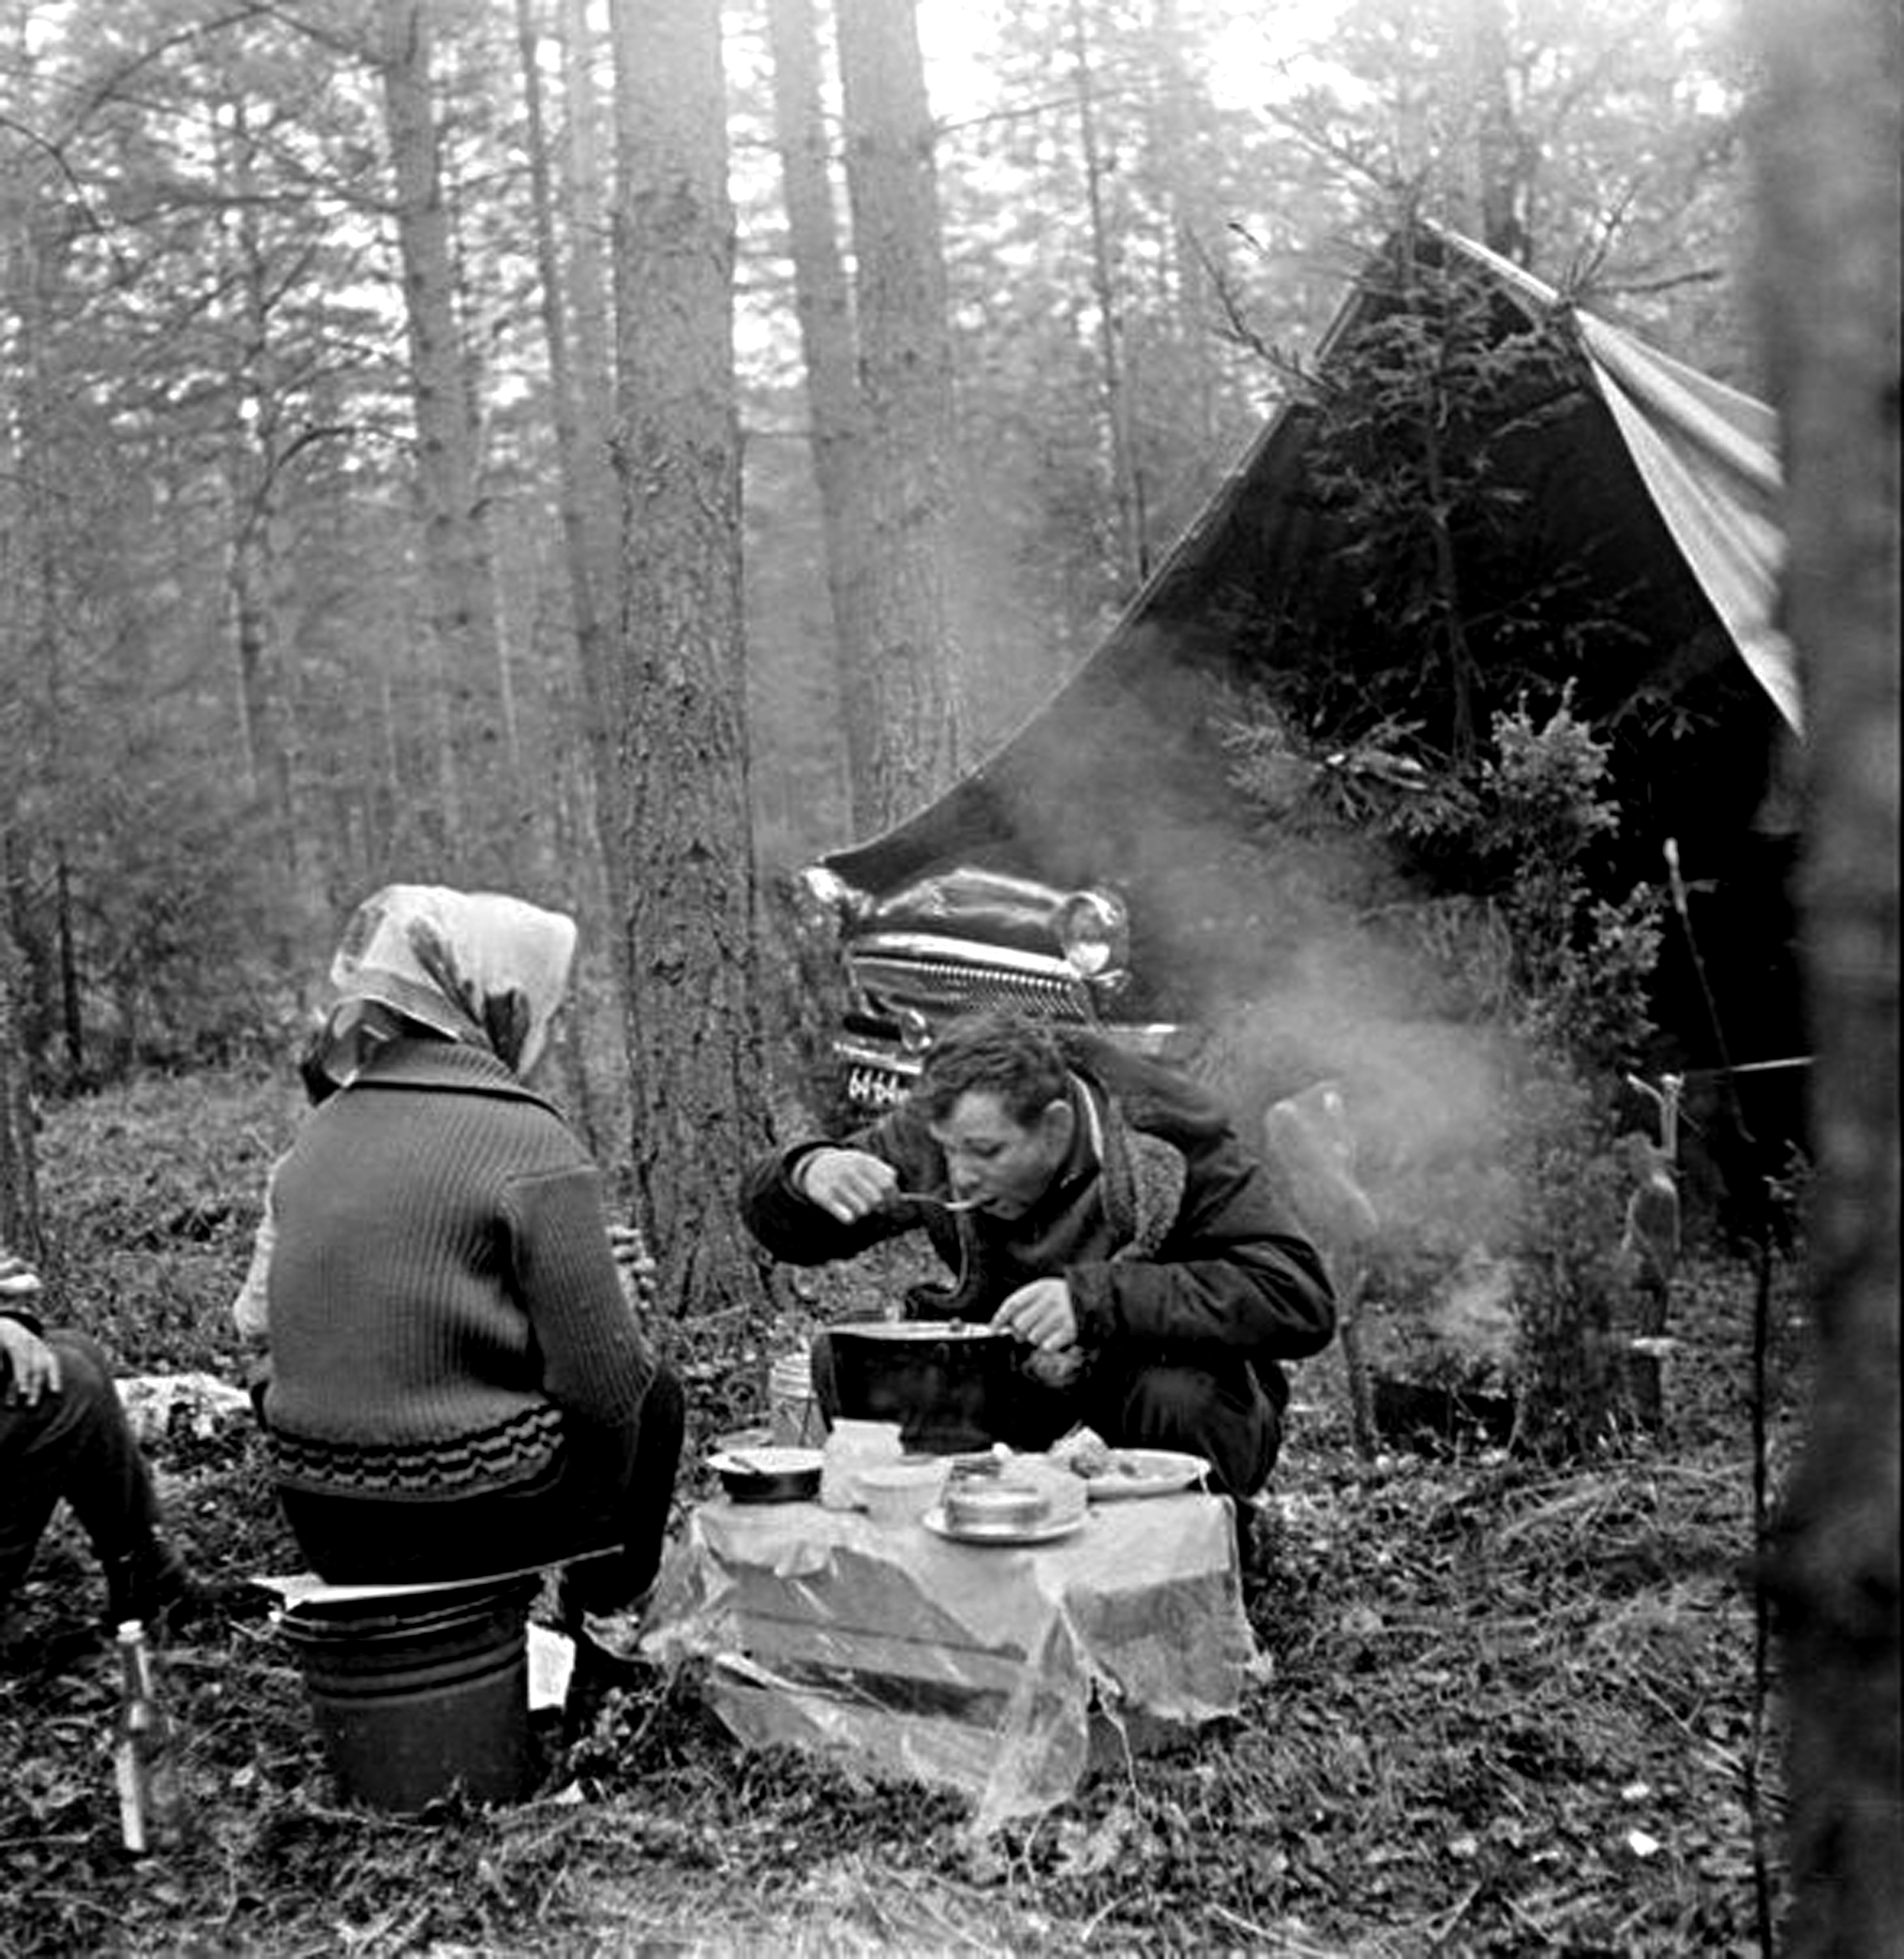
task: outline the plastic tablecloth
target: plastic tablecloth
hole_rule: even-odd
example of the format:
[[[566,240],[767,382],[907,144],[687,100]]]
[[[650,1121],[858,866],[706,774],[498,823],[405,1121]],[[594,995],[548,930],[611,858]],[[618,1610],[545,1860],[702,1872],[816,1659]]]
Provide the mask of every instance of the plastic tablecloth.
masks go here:
[[[920,1524],[887,1524],[811,1503],[741,1506],[722,1499],[696,1507],[665,1563],[643,1648],[653,1659],[706,1660],[715,1711],[741,1740],[833,1751],[864,1767],[957,1789],[972,1800],[979,1827],[1046,1809],[1071,1793],[1085,1773],[1093,1713],[1118,1721],[1132,1712],[1180,1727],[1236,1713],[1255,1649],[1242,1607],[1229,1500],[1186,1493],[1091,1507],[1080,1530],[1059,1541],[1020,1548],[950,1542]]]

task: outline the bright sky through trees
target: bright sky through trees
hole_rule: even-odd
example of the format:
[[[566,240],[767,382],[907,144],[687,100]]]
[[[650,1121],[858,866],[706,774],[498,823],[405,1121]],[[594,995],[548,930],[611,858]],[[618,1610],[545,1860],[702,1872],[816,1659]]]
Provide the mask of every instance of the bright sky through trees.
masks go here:
[[[1207,71],[1213,93],[1222,106],[1246,107],[1285,91],[1307,63],[1306,52],[1324,39],[1341,0],[1221,0],[1225,22],[1208,44]],[[919,0],[918,20],[934,110],[942,120],[954,121],[982,110],[992,94],[987,74],[987,51],[996,37],[1001,0]]]

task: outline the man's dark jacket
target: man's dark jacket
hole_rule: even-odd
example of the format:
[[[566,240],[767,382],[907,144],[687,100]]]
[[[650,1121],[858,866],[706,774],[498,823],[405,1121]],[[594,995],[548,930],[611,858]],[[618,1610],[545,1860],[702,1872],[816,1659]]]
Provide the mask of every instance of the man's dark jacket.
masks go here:
[[[923,1227],[955,1278],[949,1290],[916,1289],[908,1304],[912,1315],[987,1321],[1010,1291],[1037,1277],[1062,1276],[1070,1284],[1084,1353],[1119,1369],[1187,1364],[1217,1371],[1247,1361],[1280,1411],[1289,1393],[1278,1361],[1303,1358],[1325,1348],[1334,1329],[1334,1299],[1320,1257],[1275,1200],[1265,1169],[1239,1143],[1223,1106],[1188,1079],[1080,1031],[1063,1035],[1077,1112],[1071,1154],[1043,1201],[1023,1218],[1008,1220],[906,1204],[845,1225],[798,1193],[790,1179],[801,1159],[827,1143],[808,1141],[763,1155],[744,1177],[741,1203],[748,1229],[775,1258],[803,1266],[849,1258],[903,1230]],[[921,1113],[909,1103],[841,1142],[890,1162],[905,1189],[944,1194],[948,1187],[944,1161]]]

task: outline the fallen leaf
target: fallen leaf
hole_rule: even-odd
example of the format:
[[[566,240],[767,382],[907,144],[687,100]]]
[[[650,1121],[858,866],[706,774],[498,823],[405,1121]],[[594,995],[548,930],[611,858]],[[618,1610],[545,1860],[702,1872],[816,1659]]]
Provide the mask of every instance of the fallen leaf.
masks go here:
[[[1120,1808],[1112,1811],[1095,1828],[1087,1831],[1076,1824],[1066,1824],[1060,1830],[1061,1853],[1058,1868],[1061,1874],[1072,1878],[1089,1878],[1115,1865],[1125,1844],[1131,1819],[1128,1811]]]

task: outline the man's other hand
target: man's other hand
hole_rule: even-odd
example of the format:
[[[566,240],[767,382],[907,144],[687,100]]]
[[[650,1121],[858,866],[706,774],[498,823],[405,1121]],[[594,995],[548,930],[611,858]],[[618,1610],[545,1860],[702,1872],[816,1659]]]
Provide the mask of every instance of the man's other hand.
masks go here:
[[[1054,1353],[1075,1345],[1077,1329],[1075,1310],[1067,1282],[1060,1278],[1046,1278],[1031,1281],[1009,1294],[995,1313],[992,1322],[1045,1353]]]

